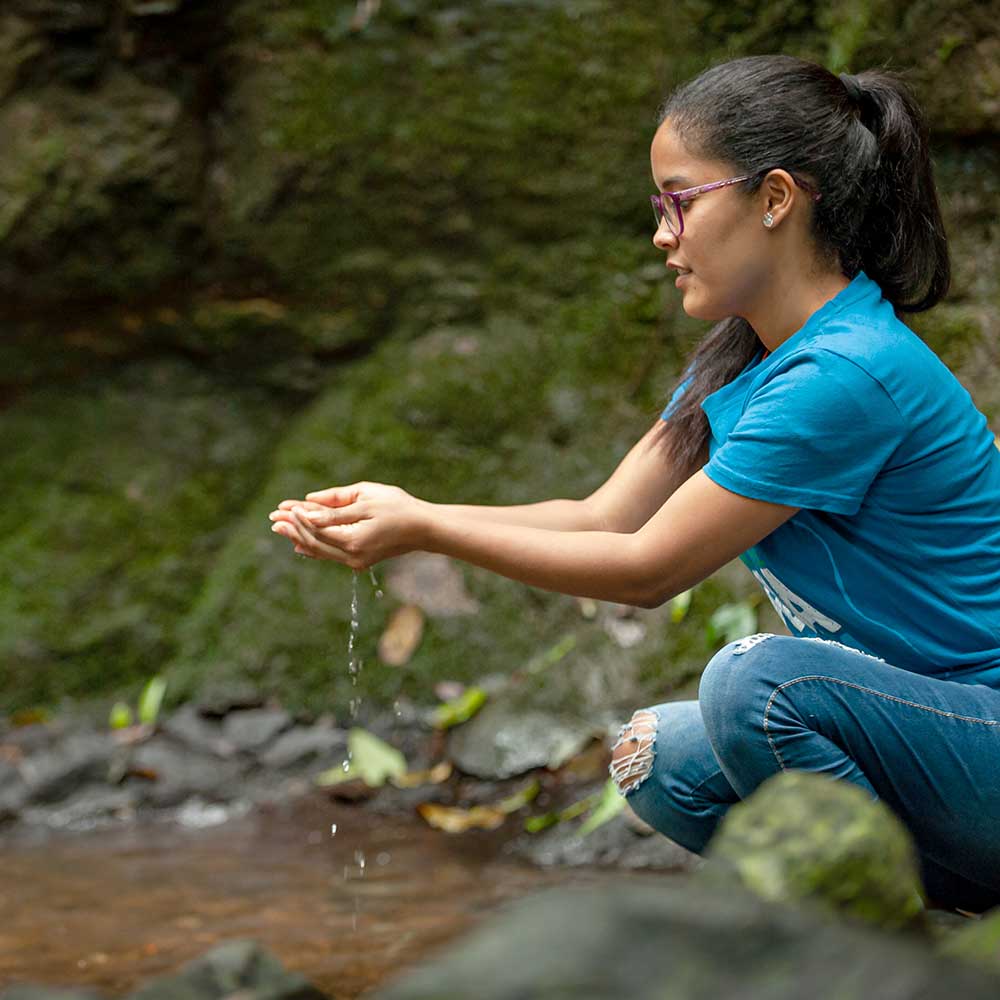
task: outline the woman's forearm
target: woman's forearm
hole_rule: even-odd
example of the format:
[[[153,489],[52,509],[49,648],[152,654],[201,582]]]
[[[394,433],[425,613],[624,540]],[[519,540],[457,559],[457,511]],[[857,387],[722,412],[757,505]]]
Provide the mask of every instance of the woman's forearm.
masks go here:
[[[466,520],[544,529],[555,531],[572,532],[600,529],[591,505],[585,500],[553,499],[536,503],[507,506],[489,506],[454,504],[433,504],[436,514],[443,520]]]
[[[651,581],[649,569],[642,558],[636,535],[588,530],[554,530],[493,522],[471,518],[441,516],[441,508],[435,508],[426,521],[425,536],[420,547],[465,561],[535,587],[584,597],[649,607],[662,590],[662,581]]]

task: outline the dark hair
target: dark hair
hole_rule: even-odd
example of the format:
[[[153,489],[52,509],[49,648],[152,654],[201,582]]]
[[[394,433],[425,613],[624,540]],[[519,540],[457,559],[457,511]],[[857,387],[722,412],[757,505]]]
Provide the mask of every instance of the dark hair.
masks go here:
[[[852,279],[862,269],[899,313],[931,309],[946,293],[951,279],[948,249],[933,178],[926,125],[917,102],[900,75],[883,69],[838,76],[819,65],[786,55],[744,57],[708,69],[672,93],[660,108],[659,123],[668,118],[679,139],[696,155],[729,163],[737,173],[754,175],[739,188],[750,194],[759,188],[768,171],[778,166],[809,181],[823,196],[813,207],[811,229],[819,255]],[[749,322],[736,316],[717,323],[697,346],[681,376],[690,382],[663,429],[671,458],[685,468],[695,468],[710,432],[700,402],[737,376],[762,346]]]

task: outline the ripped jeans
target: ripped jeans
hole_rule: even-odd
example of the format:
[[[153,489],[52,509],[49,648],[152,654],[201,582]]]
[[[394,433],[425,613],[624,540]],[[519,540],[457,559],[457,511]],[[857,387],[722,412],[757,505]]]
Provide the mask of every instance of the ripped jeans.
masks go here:
[[[916,838],[928,900],[937,905],[980,911],[1000,904],[1000,691],[984,685],[946,681],[911,672],[832,641],[762,634],[727,645],[710,661],[702,676],[698,701],[672,702],[637,711],[613,747],[612,774],[633,810],[654,828],[693,852],[701,854],[727,809],[776,772],[791,769],[820,772],[855,783],[890,806]]]

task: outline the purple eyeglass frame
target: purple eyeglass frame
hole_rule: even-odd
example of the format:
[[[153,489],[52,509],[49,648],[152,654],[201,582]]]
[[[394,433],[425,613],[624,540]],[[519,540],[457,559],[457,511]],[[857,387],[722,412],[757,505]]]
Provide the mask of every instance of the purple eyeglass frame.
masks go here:
[[[666,218],[669,231],[680,237],[684,230],[684,220],[681,205],[681,200],[689,200],[693,196],[748,180],[758,175],[750,174],[676,191],[667,191],[649,196],[658,226]],[[812,187],[793,174],[789,174],[797,186],[807,192],[817,203],[823,196]],[[669,199],[673,202],[676,212],[679,226],[676,232],[671,228],[664,199]],[[775,168],[769,168],[764,174]]]

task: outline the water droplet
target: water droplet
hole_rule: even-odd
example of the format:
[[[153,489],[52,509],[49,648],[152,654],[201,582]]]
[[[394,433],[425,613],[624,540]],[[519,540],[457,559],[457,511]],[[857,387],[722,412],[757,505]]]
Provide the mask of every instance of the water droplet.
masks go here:
[[[379,852],[376,858],[376,865],[383,866],[388,864],[391,859],[391,856],[389,852]]]
[[[350,759],[345,759],[342,764],[342,768],[345,773],[350,770]]]
[[[337,832],[337,825],[338,824],[334,823],[331,826],[331,837],[335,836]]]

